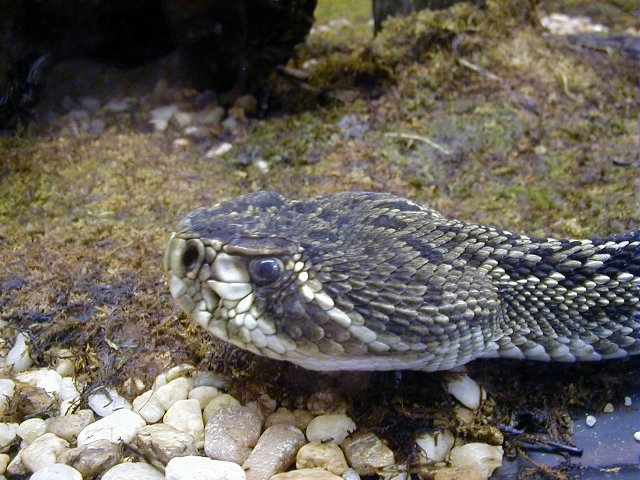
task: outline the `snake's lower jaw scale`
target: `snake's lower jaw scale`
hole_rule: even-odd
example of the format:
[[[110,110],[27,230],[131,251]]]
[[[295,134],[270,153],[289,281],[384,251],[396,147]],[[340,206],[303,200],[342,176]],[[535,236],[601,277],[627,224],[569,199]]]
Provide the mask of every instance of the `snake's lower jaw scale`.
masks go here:
[[[261,355],[287,360],[312,370],[392,370],[409,369],[431,371],[454,368],[477,358],[504,358],[567,362],[618,358],[639,353],[640,234],[632,232],[601,240],[571,240],[535,239],[494,228],[448,219],[432,209],[386,193],[348,192],[299,201],[288,200],[275,193],[258,192],[190,213],[170,238],[164,258],[169,289],[177,304],[197,323],[224,340]]]

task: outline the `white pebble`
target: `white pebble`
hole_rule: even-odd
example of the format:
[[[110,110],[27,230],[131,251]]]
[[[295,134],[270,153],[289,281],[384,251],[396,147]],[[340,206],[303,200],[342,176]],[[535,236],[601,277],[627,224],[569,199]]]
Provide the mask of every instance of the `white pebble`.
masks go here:
[[[15,376],[16,380],[42,389],[49,395],[54,396],[58,396],[60,392],[62,383],[62,378],[56,371],[45,368],[42,368],[19,373]]]
[[[175,402],[167,411],[162,422],[173,427],[180,431],[190,434],[193,436],[197,448],[201,448],[204,444],[204,423],[201,409],[198,400],[194,399],[186,399]]]
[[[0,422],[0,450],[4,451],[7,447],[11,445],[17,437],[17,431],[18,423],[6,423]]]
[[[133,400],[133,411],[140,414],[145,419],[147,423],[156,423],[162,418],[166,411],[160,403],[152,390],[148,390]]]
[[[80,393],[77,388],[75,383],[75,379],[71,377],[63,377],[61,380],[60,390],[59,393],[59,398],[63,400],[80,399]]]
[[[4,360],[4,364],[8,365],[12,365],[15,372],[21,372],[31,367],[33,362],[30,356],[30,350],[28,342],[29,338],[25,332],[19,332],[16,336],[13,347],[10,350]]]
[[[82,480],[82,476],[80,472],[74,468],[64,464],[57,463],[45,467],[38,470],[31,476],[29,480]]]
[[[173,367],[168,370],[165,374],[166,380],[169,382],[185,375],[194,371],[195,371],[195,367],[189,364],[185,363]],[[189,378],[185,377],[191,384],[192,380]]]
[[[114,466],[102,475],[101,479],[104,480],[165,480],[165,476],[150,465],[142,462],[124,463]]]
[[[87,401],[88,405],[98,416],[105,417],[118,410],[125,409],[130,410],[131,406],[127,400],[118,394],[117,390],[110,388],[105,391],[100,391],[89,396]]]
[[[306,436],[309,442],[316,440],[319,441],[332,441],[339,444],[342,443],[349,433],[355,431],[356,426],[352,419],[343,414],[330,414],[326,415],[321,415],[311,420],[306,430]]]
[[[502,465],[503,454],[503,450],[501,446],[493,446],[482,443],[470,443],[459,447],[455,447],[451,450],[450,457],[451,466],[460,468],[467,467],[472,467],[482,473],[485,479],[489,478],[495,469]]]
[[[24,421],[20,424],[16,430],[16,434],[23,440],[25,446],[32,443],[35,439],[43,435],[46,431],[46,423],[43,419],[37,418],[32,418]]]
[[[175,457],[167,463],[165,472],[166,480],[245,480],[246,476],[242,467],[234,463],[209,459],[211,458],[196,456]]]
[[[448,430],[444,430],[431,433],[425,433],[416,438],[416,443],[423,453],[427,460],[437,462],[444,461],[449,452],[453,446],[455,441],[454,435]]]
[[[138,431],[147,424],[139,414],[127,409],[122,409],[116,411],[110,415],[99,420],[85,427],[78,435],[77,445],[79,446],[87,444],[100,439],[105,439],[114,443],[122,441],[128,443],[134,439]]]
[[[210,149],[205,153],[206,158],[214,158],[219,157],[223,155],[232,149],[232,144],[224,142],[216,147]]]
[[[625,396],[624,399],[624,405],[626,406],[630,406],[632,405],[632,401],[631,397],[627,396]]]
[[[13,397],[15,386],[15,382],[10,379],[0,379],[0,417],[2,417],[6,412],[8,408],[10,399]]]
[[[597,420],[595,416],[589,415],[587,415],[585,419],[585,422],[588,427],[592,427],[596,424]]]
[[[7,454],[3,453],[1,454],[0,455],[0,475],[4,475],[6,473],[7,467],[11,459],[11,457]]]
[[[34,440],[31,444],[20,450],[21,461],[29,471],[34,472],[47,466],[57,463],[57,457],[70,445],[67,441],[51,433],[46,433]]]
[[[228,383],[228,378],[225,377],[212,371],[199,371],[195,373],[194,380],[194,387],[203,386],[213,386],[220,389],[225,387]]]
[[[170,381],[166,384],[157,388],[154,394],[160,404],[163,408],[168,409],[177,401],[187,399],[191,386],[189,381],[186,377],[181,377]]]
[[[349,467],[342,475],[343,480],[361,480],[361,478],[359,474],[354,469],[350,468]]]
[[[451,373],[447,380],[447,392],[456,398],[461,404],[470,409],[475,410],[479,407],[486,398],[486,392],[482,389],[478,383],[465,374],[455,373]]]
[[[201,409],[204,409],[209,402],[214,398],[220,394],[219,390],[215,387],[211,386],[199,386],[194,388],[189,392],[188,397],[190,399],[195,399],[199,402]]]
[[[640,442],[640,431],[635,431],[633,435],[635,440],[639,442]]]
[[[217,411],[227,407],[240,405],[240,402],[232,396],[228,394],[222,394],[216,397],[215,397],[208,403],[203,412],[204,417],[206,422],[208,423],[210,419]]]
[[[604,406],[603,411],[605,413],[611,413],[615,411],[613,404],[609,403],[608,403]]]

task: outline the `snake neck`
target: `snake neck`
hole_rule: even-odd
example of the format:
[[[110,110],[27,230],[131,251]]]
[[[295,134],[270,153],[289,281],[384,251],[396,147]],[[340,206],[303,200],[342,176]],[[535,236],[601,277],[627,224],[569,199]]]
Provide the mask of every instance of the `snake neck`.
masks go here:
[[[493,267],[490,273],[497,285],[502,307],[497,336],[498,354],[502,357],[556,361],[596,360],[623,357],[639,353],[640,232],[630,232],[609,238],[586,240],[537,239],[507,235],[498,235],[499,243],[488,241],[490,253],[487,263]]]

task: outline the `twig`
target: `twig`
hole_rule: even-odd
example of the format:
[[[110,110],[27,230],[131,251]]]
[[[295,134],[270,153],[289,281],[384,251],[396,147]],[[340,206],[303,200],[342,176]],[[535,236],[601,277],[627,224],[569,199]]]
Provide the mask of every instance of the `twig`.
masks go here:
[[[535,461],[530,457],[523,451],[520,451],[520,455],[529,462],[537,468],[541,470],[546,474],[558,480],[567,480],[567,475],[541,463]]]
[[[560,75],[562,80],[563,86],[563,90],[566,96],[575,101],[579,101],[579,98],[569,90],[568,80],[564,72],[560,70]]]
[[[583,450],[579,448],[538,437],[524,432],[524,431],[516,429],[506,425],[498,425],[498,428],[506,434],[522,437],[522,441],[529,443],[533,445],[538,444],[550,447],[554,450],[568,453],[575,456],[582,456]]]
[[[452,151],[443,146],[442,146],[426,137],[414,134],[402,133],[389,132],[384,134],[385,137],[396,138],[401,138],[403,139],[420,141],[425,143],[443,153],[446,155],[451,155]]]
[[[500,82],[504,82],[504,79],[498,76],[487,69],[478,65],[474,64],[463,58],[457,58],[458,63],[459,63],[463,66],[483,75],[484,75],[493,80]]]

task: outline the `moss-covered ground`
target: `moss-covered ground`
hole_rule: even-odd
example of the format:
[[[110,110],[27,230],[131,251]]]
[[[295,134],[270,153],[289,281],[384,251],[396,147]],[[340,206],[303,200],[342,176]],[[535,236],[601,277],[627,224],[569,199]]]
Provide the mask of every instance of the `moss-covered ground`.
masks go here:
[[[125,379],[136,376],[147,382],[168,366],[185,361],[215,367],[245,379],[236,392],[246,400],[268,391],[285,405],[295,404],[301,392],[334,382],[314,375],[302,385],[272,380],[275,368],[288,380],[294,369],[238,353],[201,333],[174,307],[163,277],[162,256],[167,234],[180,216],[197,207],[254,190],[271,189],[296,197],[353,189],[393,192],[430,205],[448,215],[538,236],[604,236],[638,227],[638,77],[636,61],[618,53],[578,49],[564,40],[543,34],[530,3],[487,0],[485,9],[461,3],[448,10],[421,13],[388,21],[380,35],[373,40],[369,2],[320,2],[316,15],[320,27],[335,18],[347,18],[351,24],[315,29],[291,65],[308,67],[310,74],[307,86],[274,79],[275,108],[269,115],[219,136],[234,146],[223,157],[207,158],[200,144],[178,145],[157,135],[139,131],[106,130],[100,134],[58,132],[0,138],[0,309],[9,326],[30,332],[37,363],[46,366],[57,347],[71,348],[77,355],[79,377],[93,387],[105,384],[122,385]],[[570,428],[564,421],[567,407],[579,405],[600,410],[605,402],[619,400],[620,389],[637,381],[637,361],[585,366],[489,365],[485,362],[472,367],[494,394],[493,415],[508,423],[518,409],[542,410],[545,423],[561,441]],[[401,438],[426,425],[455,425],[453,408],[437,414],[430,407],[453,402],[436,388],[441,377],[410,373],[397,387],[385,373],[369,380],[386,392],[367,397],[373,391],[364,386],[351,410],[361,424],[375,428],[405,455],[410,453]],[[636,21],[626,2],[583,2],[614,30],[623,30]],[[581,12],[574,2],[553,1],[537,8],[570,8],[573,14]],[[554,377],[553,394],[548,393],[550,370]],[[393,412],[393,427],[382,428]],[[520,389],[505,388],[504,377]],[[487,423],[479,412],[477,424]]]

